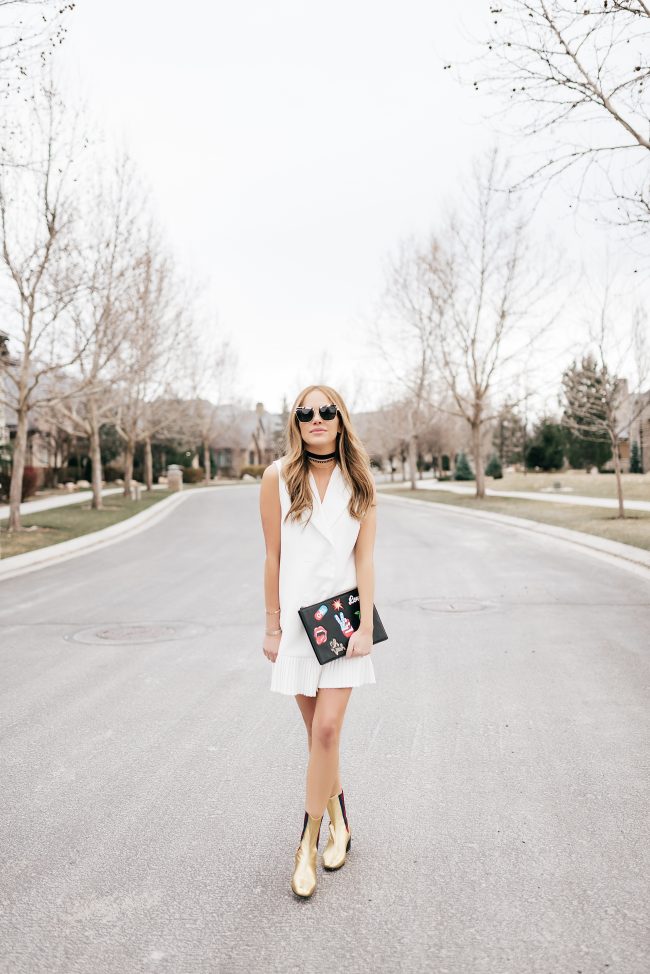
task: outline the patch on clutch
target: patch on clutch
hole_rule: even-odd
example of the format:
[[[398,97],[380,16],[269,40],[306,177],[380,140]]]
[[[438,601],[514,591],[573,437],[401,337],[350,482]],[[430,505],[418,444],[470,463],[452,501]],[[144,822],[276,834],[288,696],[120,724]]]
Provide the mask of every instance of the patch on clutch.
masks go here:
[[[496,603],[486,600],[472,599],[474,598],[462,597],[416,597],[400,600],[396,605],[407,607],[416,607],[429,612],[472,613],[492,610],[498,608]]]
[[[206,631],[206,627],[195,623],[179,622],[161,624],[143,623],[110,624],[88,627],[66,635],[65,639],[89,645],[134,645],[192,638],[201,634]]]

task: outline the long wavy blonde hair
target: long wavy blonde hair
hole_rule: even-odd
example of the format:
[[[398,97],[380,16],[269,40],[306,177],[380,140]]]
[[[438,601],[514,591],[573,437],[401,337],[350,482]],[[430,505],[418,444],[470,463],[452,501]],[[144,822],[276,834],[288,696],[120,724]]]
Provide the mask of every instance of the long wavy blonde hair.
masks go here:
[[[351,490],[348,510],[351,516],[361,521],[373,504],[374,482],[368,453],[354,430],[348,409],[341,395],[331,386],[317,384],[305,387],[296,398],[290,412],[284,438],[286,451],[283,472],[291,503],[285,521],[291,516],[294,521],[300,519],[306,510],[313,514],[311,488],[309,482],[310,464],[305,452],[305,444],[302,438],[295,410],[312,391],[320,391],[338,407],[341,428],[337,435],[336,448],[340,467],[344,480]]]

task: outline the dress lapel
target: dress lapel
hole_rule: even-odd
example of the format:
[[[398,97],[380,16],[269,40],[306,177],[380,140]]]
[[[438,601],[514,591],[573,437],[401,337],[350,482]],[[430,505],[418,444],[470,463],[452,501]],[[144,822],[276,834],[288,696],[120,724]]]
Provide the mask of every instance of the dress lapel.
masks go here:
[[[324,500],[321,502],[315,479],[311,471],[309,475],[313,498],[313,511],[311,520],[314,525],[329,542],[334,544],[332,529],[333,525],[348,503],[349,493],[338,464],[337,464],[332,473],[326,492]]]

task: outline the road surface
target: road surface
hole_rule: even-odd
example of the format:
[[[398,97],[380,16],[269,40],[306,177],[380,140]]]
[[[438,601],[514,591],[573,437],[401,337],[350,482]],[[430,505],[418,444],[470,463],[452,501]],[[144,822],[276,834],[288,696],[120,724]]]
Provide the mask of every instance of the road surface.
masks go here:
[[[77,974],[293,972],[430,972],[456,974],[645,974],[650,967],[647,822],[648,796],[650,577],[557,541],[455,513],[379,497],[376,601],[390,638],[373,650],[377,683],[353,691],[341,742],[343,783],[354,842],[342,871],[319,874],[317,890],[307,902],[295,899],[289,884],[304,811],[305,730],[293,697],[269,693],[270,666],[261,651],[263,546],[256,488],[197,492],[147,531],[78,558],[0,583],[0,801],[1,855],[0,970],[9,974]]]

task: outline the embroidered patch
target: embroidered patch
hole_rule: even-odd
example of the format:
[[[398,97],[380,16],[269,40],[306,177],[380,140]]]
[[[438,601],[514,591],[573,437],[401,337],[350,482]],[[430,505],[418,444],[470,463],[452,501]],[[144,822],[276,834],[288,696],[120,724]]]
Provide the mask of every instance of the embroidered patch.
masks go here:
[[[327,630],[322,626],[316,626],[313,631],[314,637],[318,645],[320,645],[326,642],[328,637]]]
[[[345,636],[349,638],[353,633],[354,631],[349,619],[341,611],[334,616],[342,631]]]
[[[343,652],[344,654],[346,651],[346,647],[335,638],[332,638],[329,643],[330,649],[337,655]]]

